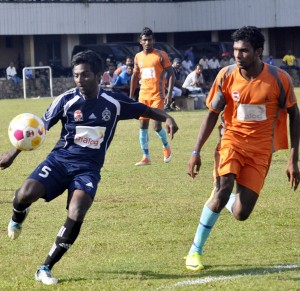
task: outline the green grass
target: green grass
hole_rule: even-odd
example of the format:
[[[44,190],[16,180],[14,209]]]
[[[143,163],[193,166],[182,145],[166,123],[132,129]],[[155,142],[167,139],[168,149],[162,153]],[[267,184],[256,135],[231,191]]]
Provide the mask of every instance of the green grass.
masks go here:
[[[205,247],[204,265],[208,268],[198,273],[191,273],[185,270],[183,257],[187,254],[193,239],[203,204],[210,195],[212,183],[213,150],[218,137],[217,130],[213,133],[202,151],[202,167],[199,176],[193,181],[186,173],[186,166],[202,120],[207,111],[172,112],[180,128],[171,144],[173,150],[174,158],[170,164],[163,164],[161,144],[151,129],[150,134],[150,147],[153,165],[145,167],[133,166],[141,157],[138,138],[138,121],[134,120],[120,122],[114,139],[108,152],[105,165],[102,171],[102,178],[94,203],[87,216],[80,235],[76,242],[60,262],[55,265],[52,273],[61,280],[58,285],[49,287],[34,281],[34,274],[38,266],[44,261],[60,227],[64,223],[66,215],[66,193],[51,203],[40,201],[32,205],[21,236],[17,241],[11,241],[7,238],[6,229],[12,210],[11,202],[15,191],[27,176],[43,159],[55,144],[60,129],[58,125],[50,131],[43,146],[35,151],[22,153],[10,168],[0,172],[0,290],[267,290],[300,290],[299,283],[300,278],[299,191],[294,192],[290,189],[284,172],[289,151],[282,151],[275,154],[269,174],[257,205],[250,218],[244,222],[236,222],[228,212],[224,210]],[[10,146],[7,136],[7,128],[10,120],[19,113],[30,112],[41,115],[52,99],[26,100],[0,100],[0,153],[5,152]],[[180,286],[180,282],[196,281],[210,277],[233,276],[230,280],[216,281],[199,285]],[[298,265],[297,269],[285,269],[280,272],[274,266],[286,264]],[[296,89],[299,97],[300,89]]]

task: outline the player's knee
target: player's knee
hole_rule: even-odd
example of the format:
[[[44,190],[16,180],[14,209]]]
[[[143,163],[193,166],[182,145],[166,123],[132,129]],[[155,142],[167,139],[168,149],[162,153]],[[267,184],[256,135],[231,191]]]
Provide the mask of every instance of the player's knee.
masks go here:
[[[236,220],[240,221],[244,221],[247,220],[251,213],[252,212],[242,210],[240,211],[235,211],[233,208],[233,216],[234,216]]]

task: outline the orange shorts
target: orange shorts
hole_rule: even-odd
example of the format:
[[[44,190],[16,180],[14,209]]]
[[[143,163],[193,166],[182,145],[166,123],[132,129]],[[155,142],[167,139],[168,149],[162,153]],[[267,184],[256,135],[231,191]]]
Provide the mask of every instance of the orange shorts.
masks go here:
[[[144,104],[152,108],[158,108],[162,110],[164,109],[164,99],[158,99],[156,100],[139,100],[139,102]],[[140,116],[139,120],[149,120],[149,118],[141,117]]]
[[[229,146],[219,147],[217,146],[215,154],[215,163],[214,176],[222,176],[231,173],[236,175],[236,182],[241,185],[248,188],[253,191],[259,194],[263,186],[271,161],[272,154],[264,154],[249,152],[242,150],[238,150],[233,148]]]

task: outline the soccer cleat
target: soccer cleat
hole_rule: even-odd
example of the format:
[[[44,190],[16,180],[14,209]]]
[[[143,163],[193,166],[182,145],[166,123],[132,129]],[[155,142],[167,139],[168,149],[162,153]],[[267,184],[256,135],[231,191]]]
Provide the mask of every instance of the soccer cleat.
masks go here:
[[[139,162],[136,163],[135,166],[140,166],[151,165],[151,160],[146,157],[142,157],[144,158]]]
[[[201,262],[201,255],[196,252],[197,253],[190,254],[192,255],[187,255],[185,259],[186,259],[186,268],[189,270],[196,271],[204,269],[204,267]]]
[[[21,233],[22,229],[22,223],[19,223],[15,222],[11,219],[8,225],[8,237],[13,240],[17,239]],[[28,208],[25,210],[26,212],[23,222],[25,220],[29,212],[29,208]]]
[[[165,163],[169,163],[170,162],[172,158],[171,153],[171,148],[169,147],[170,148],[165,148],[163,149],[164,155],[164,161]]]
[[[36,272],[35,275],[35,280],[38,281],[42,282],[43,284],[50,285],[56,284],[58,283],[58,279],[54,278],[51,273],[51,270],[50,270],[48,265],[44,265],[40,267],[39,267]]]

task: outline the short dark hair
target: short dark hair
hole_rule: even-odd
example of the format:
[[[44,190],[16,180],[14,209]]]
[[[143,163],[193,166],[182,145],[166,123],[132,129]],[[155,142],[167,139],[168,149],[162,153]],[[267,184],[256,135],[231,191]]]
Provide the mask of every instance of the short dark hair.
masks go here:
[[[99,55],[95,52],[91,50],[87,50],[78,53],[73,56],[71,64],[73,70],[74,66],[76,66],[80,64],[84,64],[85,63],[90,65],[91,70],[95,75],[99,73],[101,73],[102,65],[102,61]]]
[[[255,50],[259,48],[264,48],[264,45],[265,39],[263,35],[260,30],[257,27],[253,26],[245,26],[237,30],[233,33],[231,37],[234,42],[236,42],[241,40],[249,42],[254,49]]]
[[[153,33],[151,29],[147,27],[144,27],[140,35],[140,38],[142,38],[142,36],[151,36],[152,35],[153,37]]]

